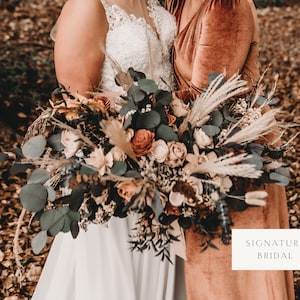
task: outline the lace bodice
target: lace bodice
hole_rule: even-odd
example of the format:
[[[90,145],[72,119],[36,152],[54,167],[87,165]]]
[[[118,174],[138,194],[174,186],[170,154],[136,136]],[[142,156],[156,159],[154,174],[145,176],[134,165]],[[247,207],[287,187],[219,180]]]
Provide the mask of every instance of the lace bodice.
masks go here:
[[[105,90],[123,93],[124,91],[116,85],[114,79],[115,73],[111,59],[114,59],[124,72],[130,67],[145,73],[147,78],[155,80],[161,89],[169,89],[174,87],[174,80],[172,68],[170,61],[170,51],[176,32],[176,23],[174,18],[159,4],[157,0],[148,0],[148,7],[149,15],[153,20],[156,31],[146,22],[144,18],[137,18],[134,14],[129,14],[117,5],[109,5],[104,0],[100,0],[105,9],[107,19],[109,26],[106,39],[106,55],[103,66],[100,88]]]

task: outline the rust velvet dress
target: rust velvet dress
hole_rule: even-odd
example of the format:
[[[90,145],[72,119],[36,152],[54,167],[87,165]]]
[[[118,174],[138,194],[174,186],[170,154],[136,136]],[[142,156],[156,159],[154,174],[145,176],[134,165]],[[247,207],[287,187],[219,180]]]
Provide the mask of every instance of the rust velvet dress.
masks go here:
[[[241,73],[243,78],[248,81],[249,87],[254,85],[259,78],[258,55],[258,43],[259,35],[255,8],[251,0],[205,0],[202,6],[182,30],[177,35],[174,45],[174,64],[179,91],[177,93],[178,97],[182,99],[198,93],[208,85],[208,74],[214,71],[223,72],[229,77],[236,73]],[[210,248],[200,253],[199,235],[191,229],[186,231],[187,259],[184,263],[187,300],[294,300],[293,277],[292,271],[232,271],[231,266],[231,246],[223,245],[217,238],[214,242],[220,250]],[[264,187],[269,194],[266,207],[251,207],[242,212],[229,211],[235,228],[255,229],[284,228],[289,227],[285,189],[276,185],[267,185]],[[184,0],[168,0],[165,5],[176,17],[179,26]]]

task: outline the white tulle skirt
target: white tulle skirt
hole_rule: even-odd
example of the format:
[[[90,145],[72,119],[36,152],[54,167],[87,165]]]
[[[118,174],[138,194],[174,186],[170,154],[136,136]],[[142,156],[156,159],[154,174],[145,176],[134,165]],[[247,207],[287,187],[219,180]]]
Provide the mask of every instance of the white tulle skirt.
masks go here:
[[[148,300],[175,300],[175,263],[171,264],[166,260],[162,261],[160,257],[156,257],[152,251],[147,251],[143,253],[133,252],[129,249],[128,235],[135,222],[134,215],[123,219],[113,218],[107,228],[100,225],[91,225],[85,233],[82,229],[77,238],[73,239],[70,233],[60,233],[55,238],[42,273],[33,296],[32,300]],[[172,260],[176,262],[173,255]]]

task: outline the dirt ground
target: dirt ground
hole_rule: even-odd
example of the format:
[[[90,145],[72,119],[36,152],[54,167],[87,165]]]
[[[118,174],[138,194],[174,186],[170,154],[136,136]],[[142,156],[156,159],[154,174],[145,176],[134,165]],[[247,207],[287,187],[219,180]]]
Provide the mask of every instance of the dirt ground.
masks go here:
[[[299,131],[300,117],[300,0],[293,0],[286,6],[258,9],[258,14],[261,31],[260,62],[262,71],[270,67],[265,76],[265,82],[267,86],[273,85],[276,74],[280,76],[274,96],[279,99],[278,105],[282,110],[279,119],[292,125],[286,134],[285,139],[289,139]],[[46,67],[50,76],[41,78],[37,77],[34,82],[28,82],[19,73],[14,74],[27,83],[26,90],[21,90],[21,94],[25,98],[33,95],[43,102],[47,101],[47,94],[55,85],[52,48],[54,44],[49,37],[49,32],[57,17],[64,1],[60,0],[2,1],[0,0],[0,38],[3,42],[0,46],[0,53],[3,60],[2,69],[11,70],[12,66],[3,64],[18,49],[23,53],[34,53],[35,68],[39,71]],[[30,247],[30,236],[35,230],[35,224],[29,227],[30,215],[26,213],[24,224],[21,228],[19,248],[20,258],[24,268],[21,286],[16,279],[16,265],[13,253],[13,240],[19,215],[21,211],[17,193],[23,180],[2,172],[0,179],[0,227],[0,299],[7,300],[30,299],[37,282],[51,244],[50,237],[48,246],[38,257],[33,254]],[[13,92],[5,93],[8,89],[7,82],[0,70],[0,93],[2,109],[0,113],[0,150],[9,150],[21,139],[25,128],[36,113],[33,105],[24,105],[18,101],[18,112],[9,103],[16,97]],[[300,190],[300,182],[299,159],[300,155],[299,136],[291,144],[291,150],[287,153],[285,158],[290,164],[291,181],[286,190],[288,201],[291,228],[300,228],[300,204],[299,200]],[[300,271],[294,271],[295,291],[298,300],[300,299]],[[26,56],[16,58],[27,60]]]

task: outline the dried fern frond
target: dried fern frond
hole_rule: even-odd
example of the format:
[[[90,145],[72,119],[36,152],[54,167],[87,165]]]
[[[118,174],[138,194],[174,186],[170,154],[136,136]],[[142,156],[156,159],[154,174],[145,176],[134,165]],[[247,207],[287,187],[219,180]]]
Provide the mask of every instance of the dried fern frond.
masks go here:
[[[226,176],[236,176],[250,178],[256,178],[261,177],[262,171],[255,169],[255,165],[249,164],[242,164],[241,162],[245,160],[250,158],[251,156],[245,153],[243,153],[236,156],[232,156],[232,154],[227,154],[223,156],[212,159],[200,164],[193,167],[189,169],[190,174],[195,173],[202,173],[202,174],[206,173],[222,175]]]
[[[107,57],[110,61],[113,69],[115,73],[115,79],[118,84],[127,92],[130,87],[134,84],[134,82],[128,71],[124,71],[122,68],[114,58],[106,53],[105,52],[106,59]]]
[[[196,127],[202,125],[202,120],[207,118],[211,112],[213,112],[219,105],[223,103],[230,98],[239,94],[247,90],[247,82],[240,79],[241,75],[234,75],[223,84],[220,87],[220,85],[224,79],[224,75],[220,74],[213,80],[206,91],[197,98],[191,110],[185,119],[180,128],[180,133],[187,129],[187,124],[190,123],[192,127]]]
[[[276,125],[275,115],[280,110],[276,109],[271,109],[252,122],[250,125],[243,128],[231,136],[230,136],[234,128],[238,127],[242,119],[231,128],[227,133],[223,140],[223,144],[236,143],[242,145],[252,142],[264,136],[273,131]]]
[[[107,120],[102,120],[100,123],[102,130],[109,139],[109,142],[113,145],[117,146],[118,147],[125,153],[134,160],[136,161],[136,157],[133,151],[129,141],[128,136],[126,132],[122,127],[122,124],[117,120],[113,118],[111,118]]]
[[[23,145],[31,138],[39,134],[43,134],[46,130],[47,125],[50,119],[53,114],[53,109],[51,108],[47,108],[49,109],[42,110],[42,112],[38,118],[28,127],[26,134],[22,142],[22,146]]]

